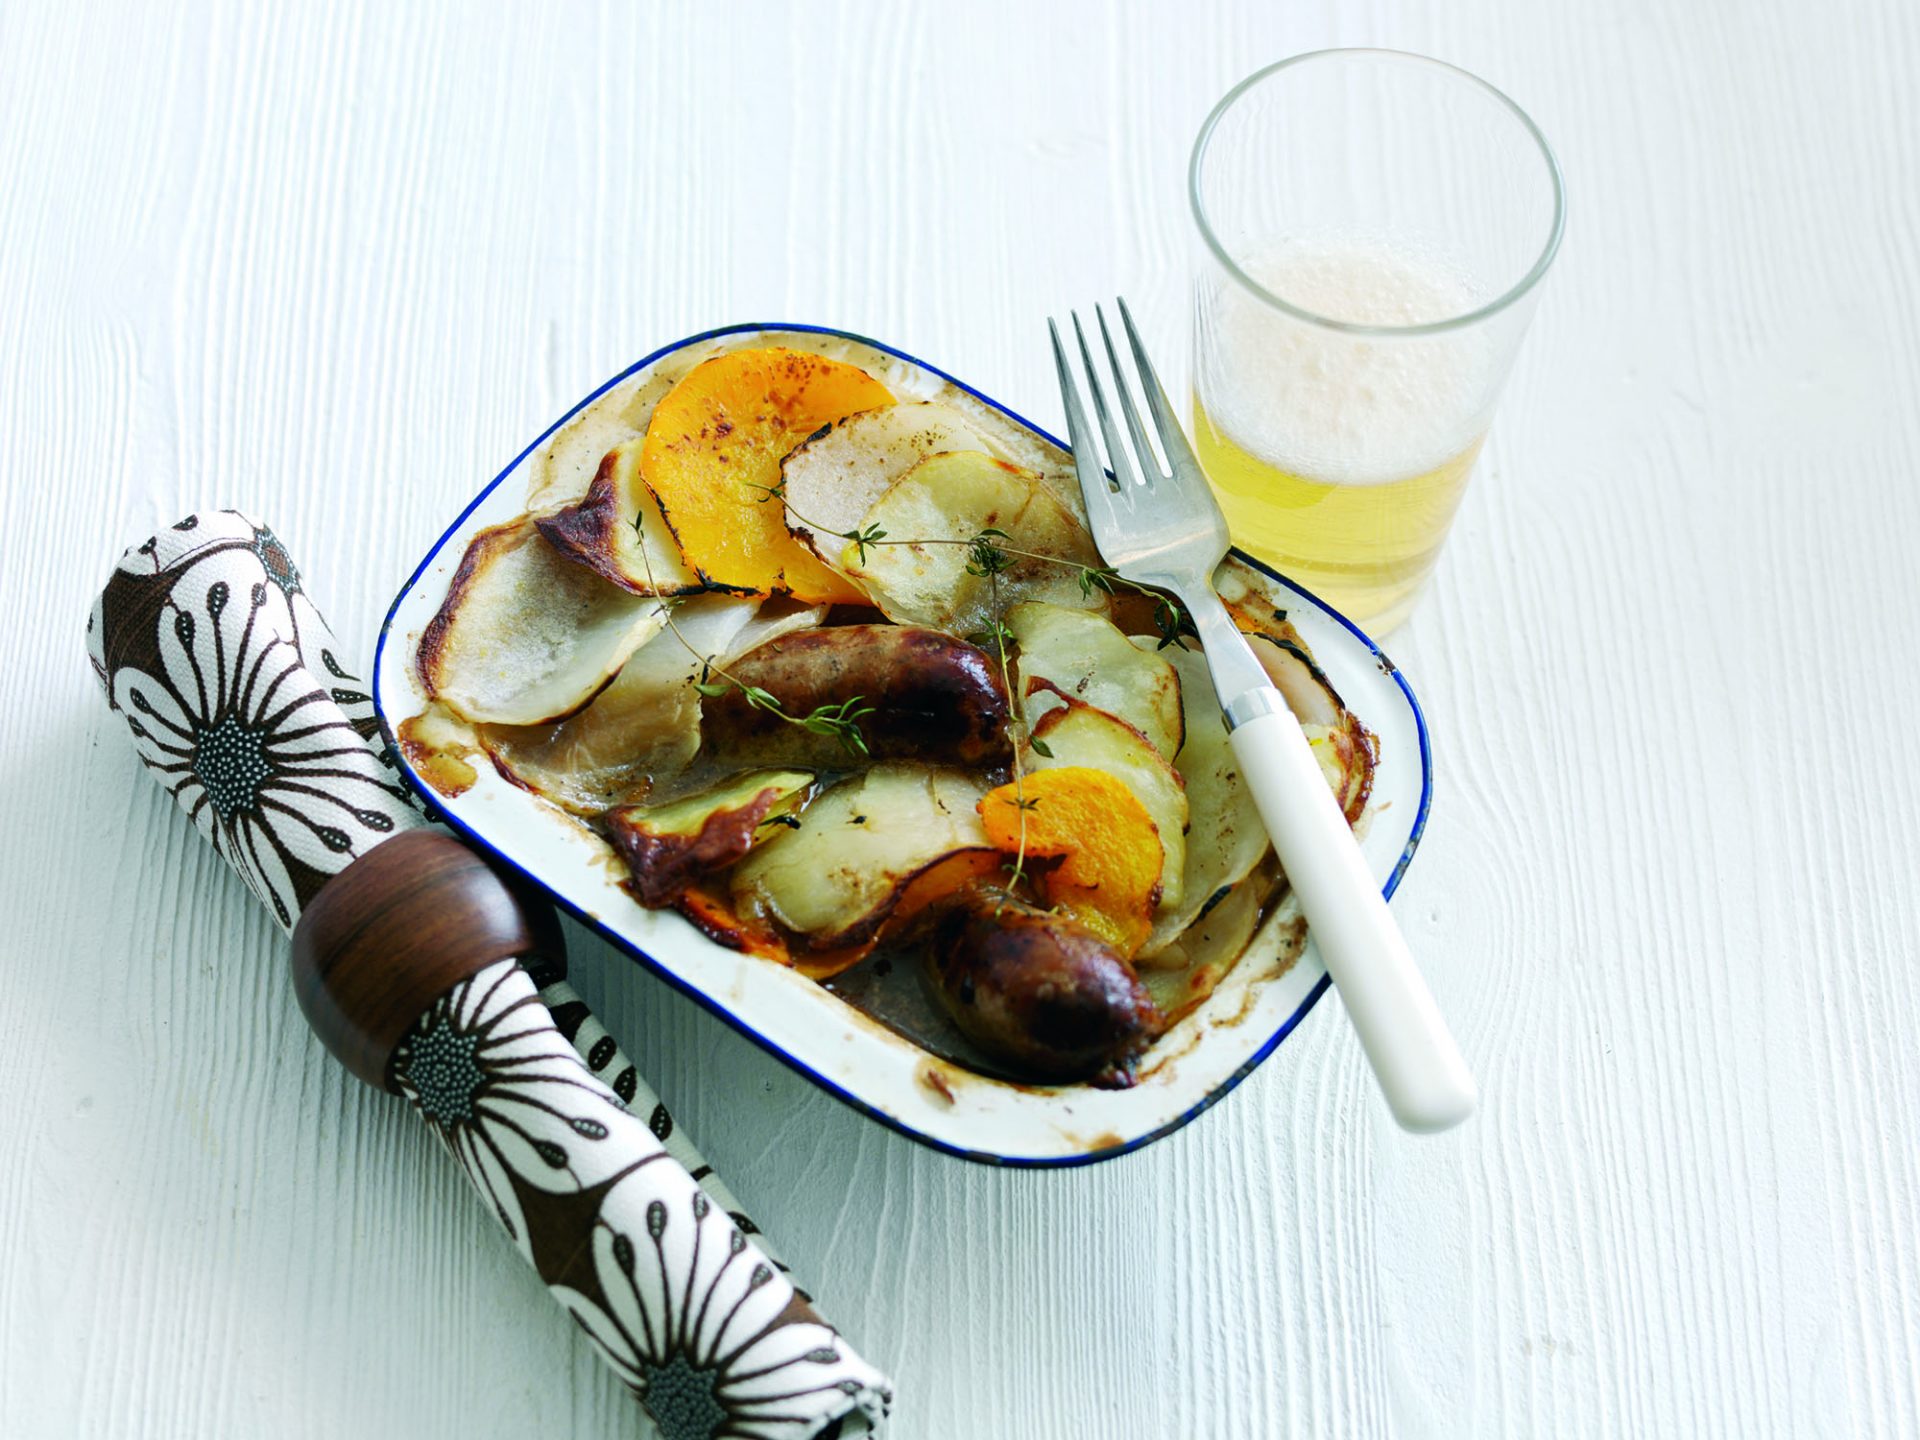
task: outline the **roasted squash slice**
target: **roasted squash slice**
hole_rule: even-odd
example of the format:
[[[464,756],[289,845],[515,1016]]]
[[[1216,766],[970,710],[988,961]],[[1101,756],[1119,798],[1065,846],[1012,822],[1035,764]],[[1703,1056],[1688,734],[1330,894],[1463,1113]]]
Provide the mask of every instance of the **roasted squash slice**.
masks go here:
[[[859,589],[825,565],[787,531],[784,507],[775,496],[782,458],[815,431],[850,414],[893,403],[893,396],[882,384],[857,367],[787,348],[771,347],[726,352],[695,367],[658,404],[648,424],[640,472],[688,564],[713,586],[759,593],[784,589],[809,602],[865,603]]]
[[[989,840],[1003,852],[1058,862],[1034,869],[1033,884],[1046,903],[1062,908],[1129,959],[1151,934],[1165,856],[1158,828],[1139,798],[1113,774],[1086,766],[1065,766],[1037,772],[988,793],[979,806]]]

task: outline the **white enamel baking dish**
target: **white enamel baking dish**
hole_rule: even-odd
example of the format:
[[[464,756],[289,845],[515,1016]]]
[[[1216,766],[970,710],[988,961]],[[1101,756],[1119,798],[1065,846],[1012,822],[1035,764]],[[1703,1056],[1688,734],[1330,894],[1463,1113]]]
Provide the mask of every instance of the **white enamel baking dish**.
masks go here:
[[[621,870],[601,840],[483,765],[478,783],[454,799],[432,792],[401,758],[402,769],[450,825],[630,955],[842,1100],[882,1123],[939,1150],[969,1159],[1012,1166],[1065,1166],[1123,1155],[1182,1127],[1226,1095],[1288,1036],[1329,987],[1310,937],[1296,956],[1284,942],[1288,915],[1275,916],[1213,996],[1154,1047],[1133,1089],[1018,1085],[980,1076],[931,1055],[816,984],[775,963],[722,948],[674,913],[643,909],[618,886]],[[1060,442],[1006,407],[934,368],[887,346],[842,331],[792,324],[752,324],[706,332],[657,350],[580,401],[487,485],[432,547],[395,598],[378,639],[373,696],[387,739],[427,702],[412,664],[419,635],[444,598],[451,577],[473,535],[528,509],[528,479],[550,439],[584,411],[583,424],[644,411],[673,378],[712,354],[747,345],[778,343],[825,351],[868,368],[902,398],[939,398],[1014,429],[1035,463],[1067,469],[1071,462]],[[1432,796],[1428,736],[1407,682],[1359,629],[1309,594],[1236,551],[1227,564],[1292,622],[1340,694],[1380,740],[1380,760],[1362,841],[1365,854],[1389,896],[1413,856]]]

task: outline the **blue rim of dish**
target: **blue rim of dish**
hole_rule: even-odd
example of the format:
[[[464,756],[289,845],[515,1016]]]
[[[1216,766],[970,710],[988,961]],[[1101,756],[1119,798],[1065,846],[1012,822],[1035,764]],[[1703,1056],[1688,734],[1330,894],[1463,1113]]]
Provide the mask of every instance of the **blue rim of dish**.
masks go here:
[[[1012,1156],[963,1148],[937,1139],[861,1100],[755,1029],[733,1011],[673,973],[625,937],[563,898],[510,856],[489,843],[444,806],[406,760],[381,701],[380,669],[399,607],[468,517],[532,454],[573,417],[621,382],[676,351],[710,340],[754,331],[821,335],[863,344],[938,377],[1070,454],[1072,447],[1009,407],[933,365],[883,342],[832,327],[780,322],[733,324],[702,332],[661,347],[607,380],[557,419],[488,483],[446,528],[396,594],[380,627],[373,667],[373,697],[380,730],[405,779],[438,818],[489,857],[543,893],[577,921],[849,1107],[909,1139],[946,1155],[999,1168],[1060,1169],[1084,1166],[1128,1154],[1184,1128],[1238,1087],[1294,1030],[1331,986],[1331,976],[1325,972],[1290,1016],[1240,1067],[1173,1119],[1123,1144],[1069,1156]],[[1418,736],[1422,783],[1417,813],[1401,855],[1382,888],[1390,899],[1411,861],[1423,833],[1432,799],[1432,767],[1428,727],[1416,696],[1399,669],[1357,625],[1310,592],[1236,547],[1229,554],[1294,593],[1353,634],[1400,689],[1412,711]]]

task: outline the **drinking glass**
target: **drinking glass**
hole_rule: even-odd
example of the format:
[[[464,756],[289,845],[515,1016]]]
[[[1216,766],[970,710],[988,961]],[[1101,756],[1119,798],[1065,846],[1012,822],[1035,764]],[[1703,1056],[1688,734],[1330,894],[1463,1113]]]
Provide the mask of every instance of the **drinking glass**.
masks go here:
[[[1239,545],[1380,633],[1409,614],[1438,558],[1562,233],[1564,206],[1559,168],[1539,128],[1504,94],[1464,71],[1432,59],[1386,50],[1325,50],[1284,60],[1252,75],[1222,98],[1199,133],[1190,164],[1190,198],[1196,231],[1193,425],[1197,450]]]

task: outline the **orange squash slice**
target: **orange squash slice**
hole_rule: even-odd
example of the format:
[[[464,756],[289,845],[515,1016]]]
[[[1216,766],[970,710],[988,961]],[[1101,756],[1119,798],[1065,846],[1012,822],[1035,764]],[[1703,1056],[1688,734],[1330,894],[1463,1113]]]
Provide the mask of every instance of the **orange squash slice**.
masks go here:
[[[989,840],[1003,853],[1017,853],[1022,842],[1020,797],[1024,791],[1024,843],[1027,856],[1059,863],[1034,870],[1033,883],[1044,900],[1063,909],[1130,958],[1149,936],[1159,895],[1163,850],[1157,827],[1142,802],[1116,776],[1090,767],[1064,766],[1026,774],[1019,787],[1009,783],[986,794],[979,808]]]
[[[859,587],[824,564],[786,529],[784,505],[771,493],[780,481],[780,461],[815,431],[850,414],[894,403],[886,387],[855,366],[779,346],[733,351],[702,362],[658,402],[647,429],[640,470],[687,562],[711,585],[760,593],[785,589],[808,603],[867,603]]]

